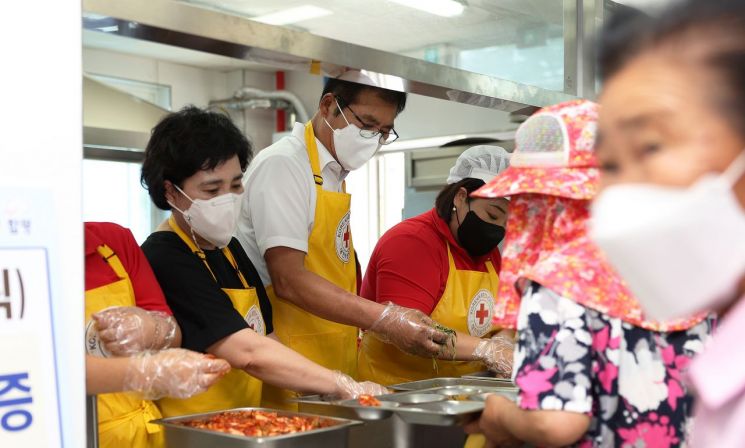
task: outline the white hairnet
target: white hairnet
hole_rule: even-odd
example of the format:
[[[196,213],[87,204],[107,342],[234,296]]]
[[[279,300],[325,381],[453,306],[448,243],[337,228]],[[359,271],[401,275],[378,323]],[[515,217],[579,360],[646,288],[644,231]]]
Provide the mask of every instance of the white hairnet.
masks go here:
[[[466,178],[473,178],[482,180],[488,182],[499,174],[509,166],[511,154],[501,147],[497,146],[483,145],[479,145],[467,149],[457,159],[455,164],[451,169],[447,181],[449,185],[460,181]]]

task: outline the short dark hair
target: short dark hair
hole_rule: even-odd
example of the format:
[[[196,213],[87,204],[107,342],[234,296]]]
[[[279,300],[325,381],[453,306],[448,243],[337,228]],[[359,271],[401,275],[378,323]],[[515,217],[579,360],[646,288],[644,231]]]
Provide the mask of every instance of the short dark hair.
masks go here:
[[[151,136],[146,148],[141,174],[141,183],[147,190],[154,204],[161,209],[167,210],[171,208],[165,197],[165,180],[181,187],[185,180],[201,170],[210,170],[237,155],[241,168],[244,173],[253,154],[252,146],[248,140],[226,115],[189,105],[177,112],[168,114],[153,128]]]
[[[745,137],[745,58],[745,0],[688,0],[674,5],[655,18],[639,13],[629,13],[611,20],[604,29],[599,55],[600,71],[603,78],[607,80],[619,71],[633,58],[648,51],[664,48],[674,48],[673,54],[682,59],[689,58],[701,63],[718,77],[717,83],[707,90],[714,100],[717,109],[722,111],[722,116],[729,120],[735,131]],[[684,51],[692,44],[701,45],[699,52]]]
[[[367,91],[372,92],[385,102],[396,106],[396,114],[398,115],[405,109],[407,97],[407,93],[367,85],[335,78],[329,78],[326,82],[322,93],[321,98],[330,92],[342,100],[347,106],[352,105],[356,102],[361,93]],[[338,110],[334,113],[339,114]]]
[[[465,188],[468,194],[467,201],[471,202],[470,194],[486,184],[482,179],[468,178],[464,178],[458,182],[447,185],[440,191],[435,201],[435,208],[439,216],[446,222],[450,222],[455,197],[461,188]]]

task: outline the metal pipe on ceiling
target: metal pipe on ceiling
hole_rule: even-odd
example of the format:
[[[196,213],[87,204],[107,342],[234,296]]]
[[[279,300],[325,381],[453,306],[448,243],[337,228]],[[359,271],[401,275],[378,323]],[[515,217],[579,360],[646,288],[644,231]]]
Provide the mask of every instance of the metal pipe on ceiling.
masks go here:
[[[298,121],[305,123],[309,118],[308,114],[302,102],[294,93],[285,90],[279,91],[267,91],[251,87],[243,87],[235,92],[233,96],[236,99],[260,99],[281,100],[291,104],[297,116]]]

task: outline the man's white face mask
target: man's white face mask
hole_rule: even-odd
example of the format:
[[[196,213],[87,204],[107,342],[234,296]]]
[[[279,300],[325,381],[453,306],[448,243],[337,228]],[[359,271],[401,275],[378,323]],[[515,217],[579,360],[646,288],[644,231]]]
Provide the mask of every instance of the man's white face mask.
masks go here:
[[[360,133],[360,128],[354,124],[351,124],[347,119],[336,98],[335,102],[342,116],[347,123],[346,127],[334,130],[324,117],[325,123],[332,129],[333,135],[334,147],[338,161],[345,170],[352,171],[360,168],[375,155],[381,147],[379,135],[369,138],[363,137]]]

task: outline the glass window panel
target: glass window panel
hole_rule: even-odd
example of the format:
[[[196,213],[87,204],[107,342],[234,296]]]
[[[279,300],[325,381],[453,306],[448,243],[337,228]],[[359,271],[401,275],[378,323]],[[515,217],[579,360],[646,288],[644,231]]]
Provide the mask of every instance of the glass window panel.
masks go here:
[[[140,185],[140,172],[141,164],[120,162],[93,160],[83,160],[83,221],[94,221],[113,222],[130,229],[138,243],[142,244],[154,228],[159,224],[157,219],[163,214],[155,213],[156,220],[154,223],[151,202],[146,190]]]

